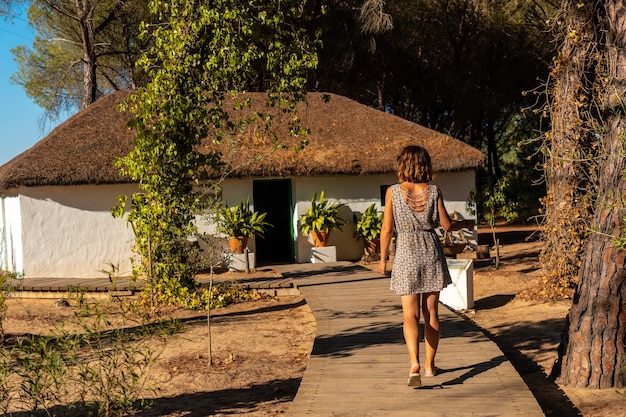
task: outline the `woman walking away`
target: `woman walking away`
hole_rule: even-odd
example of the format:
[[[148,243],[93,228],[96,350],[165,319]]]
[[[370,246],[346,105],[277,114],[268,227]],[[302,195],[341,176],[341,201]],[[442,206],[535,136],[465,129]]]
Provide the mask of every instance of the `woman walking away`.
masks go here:
[[[395,184],[387,189],[385,200],[384,218],[381,236],[381,256],[377,271],[385,276],[390,243],[395,227],[396,235],[396,251],[391,276],[390,289],[400,295],[403,312],[403,332],[410,359],[409,387],[421,387],[421,367],[419,359],[419,333],[420,311],[424,317],[426,356],[424,366],[424,376],[428,377],[436,375],[435,357],[440,337],[438,305],[440,291],[452,282],[441,243],[435,229],[439,225],[448,231],[474,227],[474,220],[452,220],[444,207],[442,194],[438,186],[428,184],[432,179],[432,167],[429,153],[421,146],[406,146],[398,158],[398,174],[399,184]]]

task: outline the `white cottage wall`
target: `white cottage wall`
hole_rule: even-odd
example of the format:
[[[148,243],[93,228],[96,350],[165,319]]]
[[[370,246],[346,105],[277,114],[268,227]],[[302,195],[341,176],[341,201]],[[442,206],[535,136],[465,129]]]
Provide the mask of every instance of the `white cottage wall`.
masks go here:
[[[119,276],[127,276],[131,274],[131,260],[134,234],[124,219],[114,218],[110,212],[119,195],[129,195],[137,191],[136,185],[81,185],[77,186],[26,187],[20,189],[22,228],[23,271],[25,278],[46,277],[54,278],[71,277],[81,278],[102,277],[106,276],[103,271],[111,271],[111,264],[117,266]]]
[[[310,206],[310,201],[315,193],[319,199],[320,192],[324,191],[326,197],[332,202],[339,202],[346,206],[339,212],[339,216],[343,218],[347,223],[340,231],[332,231],[329,240],[329,246],[336,246],[337,260],[352,260],[359,259],[363,253],[363,244],[353,237],[354,230],[353,215],[362,211],[374,202],[381,211],[381,186],[392,184],[395,180],[395,175],[384,175],[350,176],[320,177],[298,177],[294,180],[295,186],[294,198],[295,202],[295,216],[296,225],[293,230],[297,230],[297,220]],[[312,243],[311,238],[299,232],[297,242],[296,258],[299,263],[310,262]]]
[[[14,273],[22,274],[24,266],[23,262],[21,224],[20,199],[19,195],[2,195],[0,208],[1,212],[0,235],[0,269]]]
[[[451,214],[455,211],[463,216],[463,218],[475,218],[475,216],[470,215],[467,209],[467,202],[469,198],[469,193],[476,188],[474,171],[451,172],[436,174],[432,183],[438,185],[442,192],[447,211]]]
[[[39,187],[23,187],[7,191],[1,200],[2,220],[1,226],[0,267],[21,274],[26,278],[103,277],[112,264],[118,267],[120,276],[130,275],[132,266],[130,261],[134,239],[133,232],[124,219],[112,218],[111,211],[119,195],[129,195],[139,190],[136,185],[94,185]],[[337,260],[355,260],[360,258],[363,250],[362,243],[354,238],[353,214],[360,213],[373,203],[382,211],[381,187],[393,184],[398,180],[394,174],[379,175],[319,177],[291,177],[294,208],[293,230],[297,231],[299,217],[309,206],[313,194],[323,190],[328,198],[346,205],[340,214],[347,222],[342,231],[331,234],[330,245],[337,246]],[[469,193],[475,186],[473,169],[461,172],[439,173],[433,182],[441,187],[448,212],[456,211],[465,217],[471,218],[465,206]],[[253,209],[253,179],[229,179],[224,182],[222,199],[233,205],[249,197]],[[310,262],[312,242],[299,231],[295,238],[296,262]],[[215,231],[202,218],[198,227],[204,231]],[[254,252],[255,244],[251,238],[250,249]]]
[[[342,231],[336,231],[331,234],[329,245],[337,247],[337,260],[359,260],[363,253],[363,245],[353,237],[354,228],[353,215],[362,213],[368,206],[374,203],[379,210],[383,212],[381,187],[397,183],[397,176],[393,174],[382,174],[380,175],[354,176],[317,176],[292,178],[292,194],[294,201],[293,231],[298,230],[298,217],[308,209],[313,193],[324,191],[327,198],[345,204],[339,215],[347,221]],[[471,218],[465,205],[471,189],[475,188],[475,177],[473,169],[467,171],[439,173],[433,182],[442,189],[447,210],[451,213],[456,211],[466,218]],[[252,210],[254,208],[252,179],[227,179],[223,185],[223,200],[231,206],[247,198],[250,199]],[[300,263],[310,262],[312,243],[311,238],[297,232],[295,243],[296,261]],[[249,243],[250,250],[254,252],[254,238]],[[210,226],[204,226],[207,230],[211,230]]]

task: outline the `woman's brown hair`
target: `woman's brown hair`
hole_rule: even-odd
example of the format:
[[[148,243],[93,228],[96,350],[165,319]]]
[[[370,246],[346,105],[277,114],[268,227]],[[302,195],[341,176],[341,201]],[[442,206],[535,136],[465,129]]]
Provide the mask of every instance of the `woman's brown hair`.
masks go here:
[[[398,158],[398,177],[400,182],[427,183],[432,180],[432,166],[430,157],[426,149],[418,145],[412,145],[404,148]]]

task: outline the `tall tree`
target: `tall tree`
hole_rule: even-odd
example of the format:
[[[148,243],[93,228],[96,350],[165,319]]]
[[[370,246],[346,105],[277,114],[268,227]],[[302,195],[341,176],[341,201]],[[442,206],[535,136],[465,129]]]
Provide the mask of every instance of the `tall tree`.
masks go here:
[[[138,38],[140,22],[148,17],[147,0],[33,0],[29,9],[29,22],[38,33],[31,49],[22,46],[13,50],[20,70],[12,77],[15,82],[24,86],[27,94],[53,118],[63,112],[72,112],[88,105],[109,92],[121,89],[136,88],[146,83],[145,74],[134,66],[138,57],[151,41],[148,36],[142,41]]]
[[[595,2],[583,3],[584,7],[578,7],[574,2],[564,1],[562,8],[554,20],[558,38],[562,45],[551,74],[550,93],[554,99],[548,100],[547,108],[550,118],[551,128],[546,135],[547,142],[545,147],[546,159],[544,166],[548,194],[544,200],[545,244],[540,257],[543,273],[541,285],[547,298],[571,297],[576,284],[590,228],[590,221],[597,195],[597,158],[601,150],[596,140],[601,131],[598,97],[601,80],[597,75],[601,64],[597,46],[603,42],[598,29],[601,25],[601,5]]]
[[[128,219],[136,233],[135,248],[142,260],[134,272],[149,277],[149,286],[159,303],[182,303],[194,288],[196,248],[188,244],[188,238],[195,234],[194,217],[202,207],[199,191],[193,186],[204,180],[207,167],[218,168],[221,156],[218,152],[202,152],[201,141],[209,135],[217,143],[230,134],[235,135],[243,120],[231,120],[223,102],[227,95],[234,97],[237,108],[250,104],[236,94],[253,88],[268,92],[268,105],[279,106],[287,114],[295,108],[295,103],[305,98],[306,73],[317,64],[314,44],[300,27],[304,0],[216,0],[208,3],[191,0],[151,0],[150,11],[160,18],[158,26],[154,31],[155,44],[139,62],[152,80],[129,101],[128,107],[135,115],[132,125],[137,132],[134,150],[121,161],[131,178],[139,183],[142,191],[133,195]]]
[[[0,0],[0,16],[11,17],[14,13],[14,7],[23,3],[25,1],[23,0]]]
[[[502,0],[421,0],[415,1],[389,0],[384,3],[384,11],[389,16],[382,22],[391,23],[393,28],[371,32],[363,30],[361,0],[329,2],[327,15],[318,15],[314,22],[323,29],[319,70],[313,74],[311,84],[314,88],[340,93],[364,103],[449,134],[484,151],[488,159],[483,177],[486,183],[495,183],[498,177],[507,177],[509,185],[529,200],[525,205],[533,216],[537,214],[538,199],[546,190],[536,185],[541,175],[534,167],[539,158],[534,156],[540,144],[535,143],[519,148],[518,144],[534,138],[539,127],[539,116],[529,111],[539,96],[532,93],[539,81],[547,79],[553,47],[546,22],[556,6],[548,0],[529,2]]]
[[[622,0],[584,2],[564,0],[557,22],[562,42],[561,52],[555,62],[550,104],[552,127],[548,137],[546,170],[550,200],[547,206],[545,231],[550,249],[556,258],[563,249],[560,262],[570,267],[562,275],[578,271],[578,281],[559,352],[559,359],[553,370],[553,376],[561,375],[561,382],[567,385],[595,388],[622,387],[626,384],[626,299],[625,269],[626,225],[624,199],[626,188],[625,168],[626,107],[622,99],[626,96],[626,6]]]

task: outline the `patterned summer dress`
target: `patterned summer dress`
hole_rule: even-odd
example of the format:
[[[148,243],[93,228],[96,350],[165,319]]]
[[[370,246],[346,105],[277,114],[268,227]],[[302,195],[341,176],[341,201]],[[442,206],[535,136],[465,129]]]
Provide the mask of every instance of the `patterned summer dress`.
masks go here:
[[[416,195],[410,194],[404,196],[399,183],[391,186],[392,194],[392,203],[396,235],[396,248],[391,277],[390,289],[400,295],[408,295],[440,291],[452,282],[441,243],[435,229],[439,224],[439,219],[437,207],[438,189],[435,185],[429,185],[423,192]],[[411,200],[413,204],[408,204],[405,198]]]

